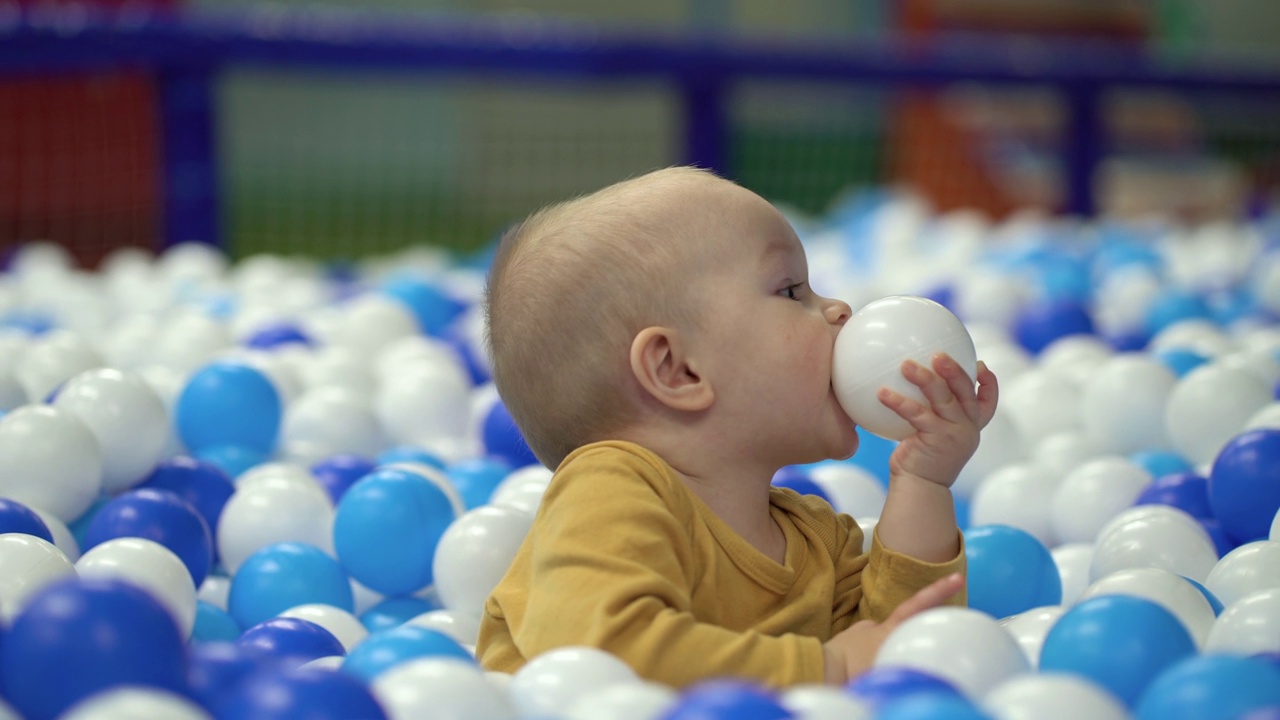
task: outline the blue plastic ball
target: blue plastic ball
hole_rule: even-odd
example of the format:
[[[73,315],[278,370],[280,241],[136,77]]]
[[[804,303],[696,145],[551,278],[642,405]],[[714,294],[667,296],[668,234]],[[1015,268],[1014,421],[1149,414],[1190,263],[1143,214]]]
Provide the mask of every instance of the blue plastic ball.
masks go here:
[[[250,469],[267,461],[269,455],[254,448],[232,445],[221,445],[204,448],[193,452],[195,457],[216,467],[233,479],[238,477]]]
[[[482,429],[483,443],[487,453],[504,461],[514,468],[520,468],[539,462],[528,445],[504,403],[499,399],[485,416]]]
[[[256,673],[234,687],[217,705],[216,717],[221,720],[349,720],[356,718],[363,720],[385,720],[386,714],[364,683],[342,672],[313,668],[292,668]]]
[[[1019,343],[1030,352],[1036,354],[1056,340],[1063,337],[1080,334],[1093,334],[1094,330],[1092,320],[1087,311],[1081,304],[1074,302],[1058,302],[1032,305],[1023,310],[1015,320],[1014,334]]]
[[[487,504],[494,490],[512,471],[511,466],[501,460],[489,458],[477,458],[464,460],[447,467],[446,475],[461,497],[467,509],[472,509]]]
[[[1280,507],[1280,430],[1260,429],[1238,435],[1227,443],[1214,462],[1208,483],[1210,503],[1214,514],[1226,532],[1237,541],[1244,543],[1267,538],[1273,520]]]
[[[126,581],[103,578],[74,578],[53,583],[37,593],[14,622],[5,640],[0,665],[9,702],[29,720],[51,720],[79,701],[101,690],[126,685],[152,687],[179,693],[185,689],[187,663],[183,639],[169,611],[145,591]]]
[[[192,645],[190,649],[190,664],[187,676],[190,696],[203,707],[213,712],[225,697],[241,683],[253,675],[269,667],[271,662],[252,657],[243,649],[228,641],[212,641]]]
[[[462,360],[467,371],[472,385],[477,386],[487,383],[492,379],[490,370],[486,360],[482,355],[483,351],[475,347],[468,335],[464,316],[460,316],[448,325],[443,332],[441,338],[451,346]]]
[[[1215,616],[1219,616],[1224,609],[1224,606],[1217,596],[1205,586],[1199,582],[1185,576],[1181,577],[1195,587],[1205,598],[1214,612]]]
[[[970,529],[971,507],[971,500],[962,497],[956,496],[953,501],[956,517],[957,527],[963,532]]]
[[[384,599],[360,615],[359,619],[370,633],[397,627],[417,616],[430,611],[441,609],[441,606],[426,599],[414,596],[404,596]]]
[[[212,533],[216,533],[222,510],[236,489],[229,475],[215,464],[184,456],[178,456],[161,462],[147,479],[139,485],[138,489],[168,490],[190,504],[201,516]],[[218,558],[216,541],[213,547],[215,563]]]
[[[1205,655],[1187,659],[1163,673],[1150,686],[1137,706],[1134,720],[1235,720],[1249,711],[1280,705],[1280,670],[1259,659],[1226,655]]]
[[[195,643],[234,641],[241,635],[241,628],[228,612],[203,600],[197,600],[196,616],[191,640]]]
[[[1000,525],[986,525],[966,530],[965,535],[965,551],[968,569],[967,576],[969,606],[998,618],[1004,618],[1033,608],[1060,604],[1062,600],[1061,580],[1056,564],[1047,548],[1033,536],[1021,529]]]
[[[1183,377],[1195,369],[1207,362],[1209,358],[1192,350],[1184,348],[1168,348],[1155,353],[1154,357],[1163,364],[1179,378]]]
[[[1184,511],[1196,518],[1207,518],[1212,517],[1208,494],[1208,480],[1193,472],[1180,472],[1158,477],[1143,490],[1134,505],[1155,504],[1171,506]]]
[[[327,604],[351,612],[354,604],[350,582],[337,562],[318,548],[303,543],[278,543],[259,549],[247,558],[232,578],[228,598],[228,610],[241,627],[251,627],[295,606],[314,603]]]
[[[786,466],[776,472],[771,482],[772,486],[790,489],[802,495],[813,495],[821,498],[831,504],[831,499],[820,486],[809,477],[808,473],[801,469],[793,466]]]
[[[323,657],[345,656],[346,652],[341,642],[328,630],[313,622],[297,618],[276,617],[264,621],[245,630],[235,642],[252,658],[285,660],[298,665]]]
[[[330,457],[313,464],[310,468],[311,474],[326,491],[335,505],[339,502],[348,489],[359,480],[373,471],[376,466],[372,460],[356,455],[344,454]]]
[[[245,346],[256,349],[271,349],[290,344],[300,345],[306,347],[312,347],[314,343],[310,336],[300,327],[293,323],[281,322],[260,327],[254,330],[244,342]]]
[[[846,685],[846,690],[851,696],[865,704],[873,710],[910,697],[929,694],[937,694],[961,697],[960,693],[954,686],[937,676],[908,667],[877,666],[870,669]]]
[[[9,533],[16,533],[32,535],[40,538],[50,543],[54,542],[52,535],[44,521],[33,511],[23,504],[11,499],[0,497],[0,534]]]
[[[1162,451],[1157,450],[1133,453],[1129,456],[1130,460],[1144,469],[1156,480],[1166,475],[1184,472],[1190,472],[1194,470],[1191,464],[1179,454],[1169,451]]]
[[[792,713],[784,707],[774,693],[746,682],[723,679],[702,682],[687,689],[667,712],[660,716],[663,720],[782,720],[794,717]]]
[[[399,301],[408,307],[417,320],[422,332],[434,336],[440,336],[447,326],[466,309],[465,303],[459,301],[424,279],[405,275],[387,281],[382,288],[383,293]]]
[[[1204,300],[1196,294],[1178,290],[1169,290],[1156,299],[1148,310],[1146,321],[1147,329],[1151,335],[1155,335],[1165,328],[1180,321],[1198,319],[1211,320],[1213,316],[1212,311]]]
[[[393,468],[382,468],[367,476],[350,488],[338,505],[334,523],[334,545],[343,567],[358,581],[376,592],[391,596],[410,594],[432,583],[435,550],[440,538],[456,516],[453,504],[442,489],[412,472]]]
[[[275,447],[282,419],[282,405],[280,397],[271,381],[258,370],[244,365],[227,362],[216,362],[196,371],[179,395],[175,409],[175,419],[180,438],[187,447],[199,454],[202,450],[223,446],[242,447],[269,454]]]
[[[1115,352],[1135,352],[1143,350],[1152,338],[1143,330],[1132,330],[1131,331],[1108,335],[1103,338]]]
[[[213,558],[213,541],[211,532],[204,518],[191,504],[171,491],[145,488],[128,492],[108,502],[94,517],[85,533],[85,551],[109,540],[124,537],[137,537],[155,541],[170,550],[183,561],[197,589],[208,574]]]
[[[927,694],[916,697],[912,697],[890,704],[875,716],[876,720],[992,720],[991,716],[982,712],[963,697],[937,694]]]
[[[436,455],[420,447],[409,445],[403,445],[390,448],[381,453],[376,460],[376,465],[380,466],[398,463],[413,463],[425,465],[443,471],[446,467],[446,463]]]
[[[1134,706],[1154,679],[1168,668],[1196,653],[1194,641],[1182,623],[1161,605],[1146,599],[1130,596],[1116,595],[1090,598],[1070,608],[1048,632],[1042,648],[1039,668],[1041,672],[1061,671],[1082,676],[1107,690],[1130,707]]]
[[[443,633],[414,625],[404,625],[370,634],[348,654],[341,669],[365,682],[370,682],[383,672],[406,661],[423,657],[435,657],[454,658],[474,663],[474,659],[468,651],[454,639]]]
[[[1214,543],[1215,550],[1219,558],[1224,557],[1241,544],[1229,535],[1222,527],[1218,520],[1211,518],[1198,518],[1197,520]]]

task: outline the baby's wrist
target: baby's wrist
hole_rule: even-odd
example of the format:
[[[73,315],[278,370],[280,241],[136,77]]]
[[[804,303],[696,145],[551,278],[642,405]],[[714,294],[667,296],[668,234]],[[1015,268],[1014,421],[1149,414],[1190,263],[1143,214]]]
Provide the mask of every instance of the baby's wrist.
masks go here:
[[[903,472],[891,473],[889,481],[890,487],[896,485],[918,485],[928,488],[932,487],[941,488],[949,492],[956,479],[952,477],[944,479],[940,478],[934,478]]]

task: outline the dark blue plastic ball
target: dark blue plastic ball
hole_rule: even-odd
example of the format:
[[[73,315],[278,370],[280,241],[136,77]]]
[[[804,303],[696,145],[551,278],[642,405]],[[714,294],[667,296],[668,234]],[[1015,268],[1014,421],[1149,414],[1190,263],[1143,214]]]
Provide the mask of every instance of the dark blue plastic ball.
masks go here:
[[[74,578],[53,583],[36,594],[14,622],[6,638],[0,663],[9,702],[29,720],[51,720],[79,701],[99,691],[126,685],[153,687],[181,694],[185,690],[187,663],[183,638],[169,611],[145,591],[126,581],[103,578]]]
[[[913,668],[885,666],[872,668],[847,684],[846,691],[853,697],[874,710],[903,699],[926,694],[938,694],[961,697],[959,691],[951,684],[936,676]]]
[[[14,500],[0,497],[0,534],[9,533],[17,533],[33,535],[50,543],[54,542],[52,535],[44,521],[33,511],[25,505]]]
[[[365,684],[343,672],[313,668],[291,668],[256,673],[237,685],[219,701],[216,714],[217,720],[353,720],[385,720],[386,714]]]
[[[1033,304],[1022,311],[1016,319],[1014,329],[1015,336],[1019,343],[1031,353],[1038,353],[1059,338],[1080,334],[1094,334],[1094,328],[1092,320],[1086,308],[1081,303],[1066,301],[1051,303]]]
[[[805,471],[793,466],[786,466],[777,471],[772,480],[772,485],[776,487],[787,488],[803,495],[813,495],[821,498],[831,504],[831,499],[825,492],[820,485],[813,481]]]
[[[190,649],[190,664],[187,676],[190,696],[203,707],[212,712],[238,685],[253,675],[270,667],[272,662],[253,657],[247,652],[230,641],[213,641],[193,644]]]
[[[494,456],[506,462],[513,468],[520,468],[539,462],[528,445],[504,403],[499,399],[484,418],[482,431],[483,441],[487,454]]]
[[[372,460],[356,455],[344,454],[330,457],[313,464],[310,469],[311,474],[326,491],[335,505],[339,502],[348,489],[359,480],[374,470],[376,466]]]
[[[256,328],[244,342],[245,346],[256,349],[270,349],[285,345],[294,344],[310,348],[314,343],[310,336],[300,327],[293,323],[282,322]]]
[[[237,645],[252,657],[283,660],[299,665],[322,657],[345,656],[346,652],[341,642],[328,630],[313,622],[297,618],[276,617],[267,620],[245,630],[236,641]]]
[[[1193,472],[1180,472],[1159,477],[1144,489],[1135,502],[1135,505],[1157,504],[1175,507],[1186,512],[1196,518],[1208,518],[1212,517],[1208,494],[1208,480]]]
[[[1238,435],[1227,443],[1214,462],[1208,483],[1210,503],[1214,514],[1226,532],[1238,542],[1243,543],[1266,539],[1270,531],[1270,526],[1280,508],[1280,430],[1260,429]]]
[[[236,489],[229,475],[215,464],[185,456],[178,456],[161,462],[147,479],[139,485],[137,489],[154,489],[172,492],[195,508],[215,536],[222,510]],[[215,563],[218,558],[216,540],[213,548]]]
[[[661,716],[662,720],[782,720],[794,717],[792,713],[784,707],[774,693],[746,682],[731,680],[713,680],[697,684],[686,690],[669,710]]]
[[[197,588],[203,582],[212,564],[213,552],[212,534],[203,516],[189,503],[170,491],[145,488],[128,492],[108,502],[94,517],[85,533],[85,551],[109,540],[124,537],[137,537],[152,540],[169,549],[184,562]]]

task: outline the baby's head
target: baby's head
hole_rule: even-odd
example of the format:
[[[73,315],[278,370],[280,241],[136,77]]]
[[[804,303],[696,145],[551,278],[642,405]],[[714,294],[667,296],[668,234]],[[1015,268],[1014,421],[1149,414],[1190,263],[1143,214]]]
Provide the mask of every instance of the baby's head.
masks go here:
[[[829,395],[831,341],[849,308],[817,296],[806,301],[808,321],[796,314],[797,308],[769,304],[808,279],[803,251],[790,227],[775,208],[751,192],[702,170],[670,167],[534,213],[504,236],[492,265],[486,304],[493,377],[506,405],[540,461],[553,468],[578,446],[614,437],[643,418],[657,416],[684,423],[705,416],[713,407],[743,437],[763,430],[749,425],[767,403],[794,397],[796,388],[781,387],[783,397],[772,397],[778,375],[796,370],[824,376],[822,392]],[[757,353],[744,353],[757,324],[770,322],[770,312],[793,313],[779,319],[767,341],[798,342],[783,351],[802,364],[756,362]],[[803,399],[826,402],[806,390]],[[794,294],[811,294],[806,285]],[[764,305],[752,304],[759,293]]]

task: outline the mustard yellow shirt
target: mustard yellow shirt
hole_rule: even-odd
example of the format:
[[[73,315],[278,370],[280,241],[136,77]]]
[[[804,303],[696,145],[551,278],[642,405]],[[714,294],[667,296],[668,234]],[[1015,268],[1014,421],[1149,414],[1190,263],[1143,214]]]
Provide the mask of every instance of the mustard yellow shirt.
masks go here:
[[[675,476],[669,465],[652,452],[630,442],[608,441],[582,447],[564,460],[547,489],[532,528],[502,581],[487,600],[476,652],[485,668],[513,673],[529,659],[558,646],[583,645],[601,648],[628,663],[640,676],[677,687],[716,677],[741,677],[774,687],[824,681],[823,642],[860,619],[885,619],[899,603],[930,582],[964,569],[964,551],[946,563],[926,563],[884,548],[874,534],[870,554],[862,553],[863,533],[850,516],[836,513],[825,500],[778,487],[771,490],[771,513],[786,536],[785,564],[779,565],[739,536]]]

